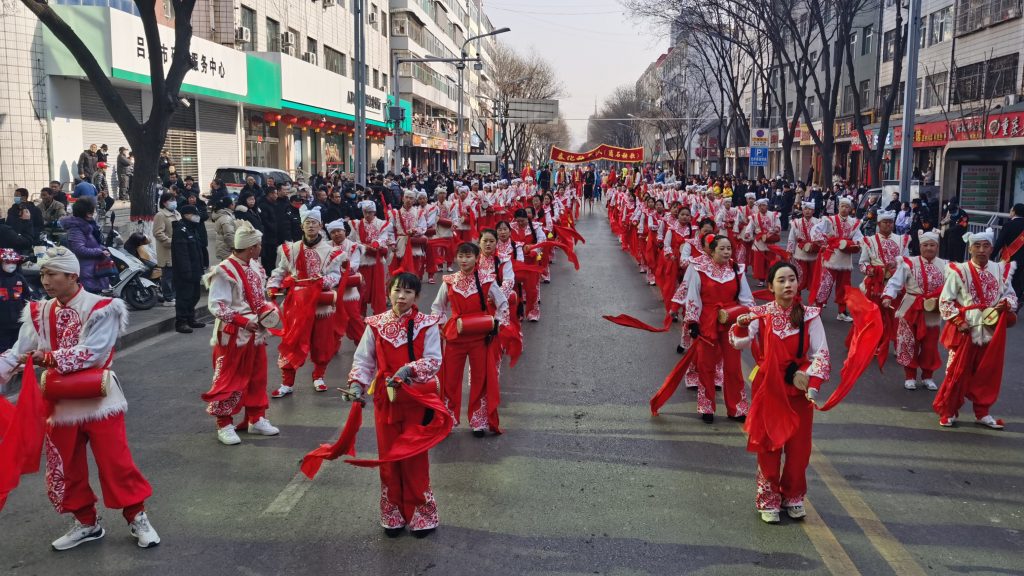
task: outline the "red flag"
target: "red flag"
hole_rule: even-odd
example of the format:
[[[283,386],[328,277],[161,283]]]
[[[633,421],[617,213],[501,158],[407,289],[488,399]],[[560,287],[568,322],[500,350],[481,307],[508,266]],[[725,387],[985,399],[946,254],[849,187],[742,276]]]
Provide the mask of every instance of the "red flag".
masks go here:
[[[0,437],[0,511],[2,509],[10,492],[16,488],[22,475],[38,472],[46,428],[47,408],[40,391],[30,356],[25,365],[22,380],[22,386],[16,406],[12,406],[5,398],[0,397],[0,429],[3,433]]]
[[[435,393],[433,385],[409,385],[400,387],[398,394],[407,394],[415,403],[433,411],[433,416],[429,423],[422,425],[412,423],[407,425],[403,431],[394,441],[390,450],[379,454],[377,459],[361,460],[352,459],[345,462],[362,467],[376,467],[383,463],[403,460],[427,451],[445,439],[452,429],[453,419],[446,407]]]
[[[355,457],[355,442],[358,431],[362,423],[362,413],[364,402],[360,401],[353,401],[346,422],[335,444],[322,444],[302,458],[300,469],[310,479],[314,478],[325,460],[334,460],[343,455]]]
[[[883,326],[878,306],[872,302],[859,289],[849,289],[846,300],[848,309],[854,320],[851,330],[850,346],[841,371],[841,381],[825,403],[817,407],[821,411],[827,411],[839,403],[851,390],[856,381],[872,361],[879,343],[883,337]]]

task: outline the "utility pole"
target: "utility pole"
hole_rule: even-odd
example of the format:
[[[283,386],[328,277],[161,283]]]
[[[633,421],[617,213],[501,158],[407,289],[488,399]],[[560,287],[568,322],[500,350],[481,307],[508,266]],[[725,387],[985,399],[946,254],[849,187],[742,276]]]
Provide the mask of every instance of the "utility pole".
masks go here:
[[[463,135],[465,119],[463,111],[464,105],[464,73],[466,62],[471,61],[483,62],[480,57],[479,48],[475,59],[469,59],[466,50],[467,45],[475,40],[504,33],[511,31],[507,26],[484,34],[479,34],[466,39],[461,46],[460,54],[461,58],[457,62],[456,66],[459,72],[458,81],[458,96],[459,94],[457,125],[458,129],[457,138],[457,164],[454,173],[464,168],[465,164],[463,157]]]
[[[367,165],[366,106],[366,62],[365,39],[365,0],[354,0],[354,32],[355,44],[354,48],[356,67],[354,78],[355,82],[355,125],[354,144],[356,148],[355,153],[355,180],[357,184],[366,186]]]
[[[907,25],[907,41],[905,93],[903,123],[901,143],[899,190],[900,200],[909,203],[911,180],[913,169],[913,137],[915,121],[916,93],[916,84],[920,43],[919,22],[921,15],[921,0],[909,0],[909,11]],[[880,135],[879,140],[884,142],[885,135]]]

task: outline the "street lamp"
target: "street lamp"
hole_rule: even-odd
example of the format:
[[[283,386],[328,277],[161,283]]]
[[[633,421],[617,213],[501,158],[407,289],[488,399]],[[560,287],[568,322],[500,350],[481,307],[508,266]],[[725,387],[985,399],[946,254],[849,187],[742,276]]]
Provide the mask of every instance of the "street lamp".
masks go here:
[[[467,38],[463,43],[460,51],[461,61],[456,65],[459,73],[458,84],[459,98],[457,124],[458,128],[457,141],[457,164],[455,172],[457,172],[465,166],[465,161],[463,157],[463,148],[464,114],[463,110],[464,102],[464,93],[463,82],[465,63],[467,57],[466,46],[471,42],[486,37],[493,36],[511,31],[510,27],[504,27],[485,33]],[[479,62],[479,53],[477,56]]]

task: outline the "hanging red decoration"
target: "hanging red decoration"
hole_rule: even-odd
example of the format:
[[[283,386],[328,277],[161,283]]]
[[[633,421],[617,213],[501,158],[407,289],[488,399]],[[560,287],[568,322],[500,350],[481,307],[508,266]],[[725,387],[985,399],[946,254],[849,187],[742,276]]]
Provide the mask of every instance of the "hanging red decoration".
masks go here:
[[[292,115],[288,114],[290,115],[284,115],[282,119],[286,124],[290,125],[294,125],[299,120],[296,116]]]
[[[278,113],[268,111],[263,114],[264,119],[270,126],[275,126],[277,122],[281,119],[281,115]]]

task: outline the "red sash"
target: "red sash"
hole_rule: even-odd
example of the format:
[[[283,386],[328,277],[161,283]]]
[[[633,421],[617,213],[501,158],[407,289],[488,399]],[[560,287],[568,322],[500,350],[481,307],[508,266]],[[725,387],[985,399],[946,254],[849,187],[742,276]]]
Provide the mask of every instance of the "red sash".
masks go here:
[[[1013,242],[1004,248],[1000,256],[1000,260],[1005,263],[1009,262],[1021,248],[1024,244],[1024,232],[1022,232]]]

